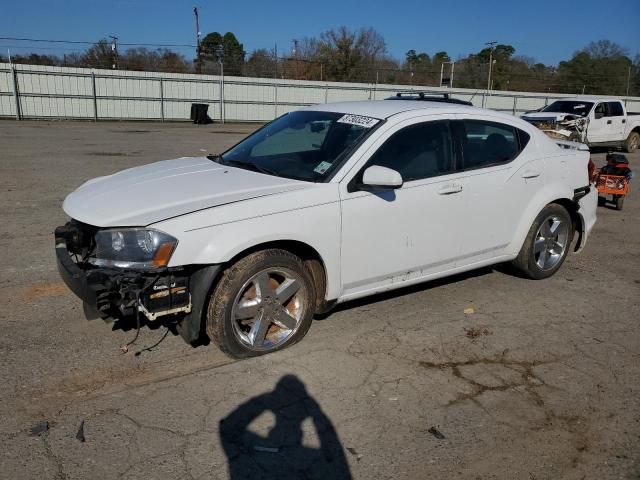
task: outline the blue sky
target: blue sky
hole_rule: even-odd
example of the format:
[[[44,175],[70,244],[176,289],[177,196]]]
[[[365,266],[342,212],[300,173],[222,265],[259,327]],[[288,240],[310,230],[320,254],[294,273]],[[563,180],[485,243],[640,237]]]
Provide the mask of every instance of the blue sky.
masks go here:
[[[261,47],[271,48],[277,41],[279,52],[291,51],[291,39],[318,35],[329,28],[345,25],[352,29],[372,26],[384,36],[390,54],[402,59],[406,50],[413,49],[430,53],[445,50],[454,58],[479,51],[485,42],[492,40],[513,45],[517,54],[527,55],[547,64],[555,64],[593,40],[610,39],[629,49],[632,56],[640,52],[640,0],[487,0],[423,1],[287,0],[275,2],[246,0],[238,1],[128,0],[41,0],[18,1],[2,0],[0,20],[0,37],[21,37],[91,41],[116,33],[123,43],[194,44],[194,25],[192,6],[200,6],[202,32],[218,31],[235,33],[248,52]],[[43,53],[63,53],[75,50],[73,46],[38,44],[33,48],[17,48],[25,43],[0,39],[0,48],[5,55],[8,47],[15,53],[37,50]],[[186,48],[179,50],[191,58],[193,50]]]

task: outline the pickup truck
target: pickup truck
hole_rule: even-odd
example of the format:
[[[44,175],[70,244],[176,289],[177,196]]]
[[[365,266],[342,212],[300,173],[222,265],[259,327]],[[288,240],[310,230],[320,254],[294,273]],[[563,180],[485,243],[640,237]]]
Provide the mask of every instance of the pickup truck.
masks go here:
[[[525,113],[522,118],[540,129],[552,138],[577,141],[592,146],[623,148],[627,152],[632,153],[640,147],[640,113],[633,113],[627,112],[624,104],[621,100],[608,97],[583,96],[572,98],[568,98],[555,101],[539,110]]]

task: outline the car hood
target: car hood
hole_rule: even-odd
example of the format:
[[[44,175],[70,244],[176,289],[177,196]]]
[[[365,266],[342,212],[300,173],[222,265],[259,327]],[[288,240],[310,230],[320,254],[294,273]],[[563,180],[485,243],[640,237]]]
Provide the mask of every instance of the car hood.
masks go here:
[[[522,119],[529,121],[533,120],[536,121],[562,121],[566,119],[571,119],[580,118],[580,116],[568,113],[556,112],[534,112],[523,115]]]
[[[305,188],[311,184],[305,182],[267,175],[220,164],[203,157],[168,160],[129,169],[108,176],[100,177],[87,181],[65,199],[63,209],[71,218],[97,227],[122,226],[145,226],[159,221],[204,209],[264,196]]]

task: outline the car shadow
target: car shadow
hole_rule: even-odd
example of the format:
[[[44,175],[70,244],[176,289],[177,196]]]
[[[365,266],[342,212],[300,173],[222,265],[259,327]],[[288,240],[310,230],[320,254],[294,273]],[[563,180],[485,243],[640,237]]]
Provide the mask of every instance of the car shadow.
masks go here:
[[[351,473],[342,445],[334,426],[315,399],[309,395],[303,382],[294,375],[285,375],[277,383],[273,390],[254,397],[239,406],[219,422],[219,436],[228,462],[229,478],[233,480],[258,478],[269,479],[352,479]],[[256,433],[249,428],[258,417],[270,411],[275,417],[275,423],[265,436]],[[303,443],[305,433],[316,433],[310,437],[318,446],[310,446]],[[303,422],[309,418],[313,432],[303,428]]]

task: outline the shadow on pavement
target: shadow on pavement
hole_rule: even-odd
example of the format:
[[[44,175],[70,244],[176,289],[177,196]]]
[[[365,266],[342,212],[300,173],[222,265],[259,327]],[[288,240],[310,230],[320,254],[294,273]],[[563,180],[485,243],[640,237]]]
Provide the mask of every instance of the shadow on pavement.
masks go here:
[[[241,405],[225,418],[220,421],[220,438],[227,458],[230,480],[261,478],[286,479],[351,479],[351,473],[345,457],[344,450],[333,425],[315,400],[309,395],[303,382],[293,375],[286,375],[279,380],[274,390],[252,398]],[[249,429],[250,424],[265,412],[272,412],[275,417],[275,423],[266,437],[256,434]],[[303,423],[308,417],[311,421],[320,444],[318,448],[303,445]]]

